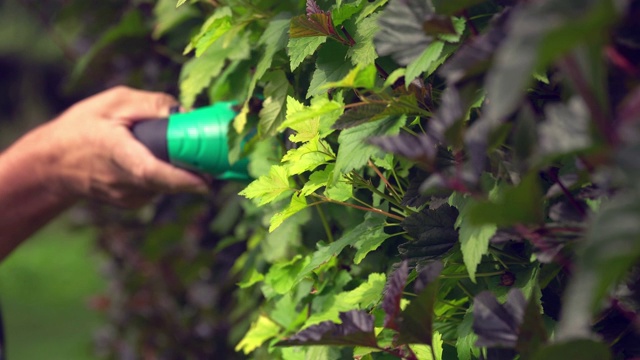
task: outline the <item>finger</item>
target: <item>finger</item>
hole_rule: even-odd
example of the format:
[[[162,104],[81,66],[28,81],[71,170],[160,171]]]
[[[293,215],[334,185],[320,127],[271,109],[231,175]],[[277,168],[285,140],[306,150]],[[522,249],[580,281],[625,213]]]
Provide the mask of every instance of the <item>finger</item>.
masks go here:
[[[172,96],[165,93],[145,91],[119,86],[106,91],[89,99],[91,105],[99,106],[105,116],[116,120],[123,121],[126,125],[130,125],[136,121],[163,118],[169,116],[171,108],[177,106],[179,102]]]
[[[205,180],[199,176],[190,172],[176,167],[171,164],[158,160],[154,158],[147,166],[143,177],[147,186],[159,191],[172,193],[181,192],[191,192],[205,194],[209,192],[209,188]]]

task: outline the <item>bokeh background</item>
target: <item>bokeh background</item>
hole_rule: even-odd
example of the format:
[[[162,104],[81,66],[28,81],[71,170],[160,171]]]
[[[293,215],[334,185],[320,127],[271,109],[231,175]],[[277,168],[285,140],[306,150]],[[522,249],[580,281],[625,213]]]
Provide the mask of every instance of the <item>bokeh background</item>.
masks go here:
[[[43,122],[51,119],[78,100],[117,84],[122,84],[150,90],[166,91],[175,94],[181,60],[179,47],[170,45],[171,39],[160,39],[154,25],[157,1],[144,1],[2,0],[0,6],[0,149],[4,149],[23,133]],[[109,246],[115,228],[124,233],[136,224],[139,216],[149,218],[151,210],[147,209],[141,214],[116,211],[95,204],[83,203],[62,216],[24,244],[0,265],[0,302],[3,312],[9,360],[126,358],[123,354],[141,353],[134,345],[126,346],[117,341],[119,335],[132,337],[126,324],[131,319],[126,311],[113,305],[113,293],[129,298],[122,284],[127,282],[119,268]],[[160,1],[162,6],[175,6],[175,1]],[[124,236],[131,241],[141,240],[143,236]],[[189,19],[182,17],[179,23]]]

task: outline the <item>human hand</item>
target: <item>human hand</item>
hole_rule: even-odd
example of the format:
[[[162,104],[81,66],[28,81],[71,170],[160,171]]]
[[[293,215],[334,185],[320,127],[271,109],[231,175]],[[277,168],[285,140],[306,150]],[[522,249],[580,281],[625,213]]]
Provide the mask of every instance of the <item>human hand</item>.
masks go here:
[[[136,121],[167,117],[170,107],[177,105],[177,101],[167,94],[142,91],[124,87],[116,87],[86,99],[74,105],[54,120],[33,131],[28,135],[34,146],[39,146],[43,161],[36,170],[49,178],[53,193],[64,198],[75,198],[86,197],[100,200],[122,207],[139,207],[153,198],[157,193],[194,192],[206,193],[208,189],[206,182],[198,176],[155,158],[148,149],[134,138],[129,129]]]

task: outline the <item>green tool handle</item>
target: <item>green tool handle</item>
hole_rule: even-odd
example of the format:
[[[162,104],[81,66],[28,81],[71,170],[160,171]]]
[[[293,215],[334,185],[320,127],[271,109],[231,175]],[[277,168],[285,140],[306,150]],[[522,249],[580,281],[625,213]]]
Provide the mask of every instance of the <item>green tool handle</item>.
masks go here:
[[[229,124],[235,117],[237,113],[234,102],[219,102],[212,105],[204,107],[185,113],[173,113],[168,118],[136,122],[131,129],[133,135],[148,148],[158,158],[182,168],[212,175],[218,179],[227,180],[250,180],[247,169],[248,159],[241,159],[233,164],[229,164],[228,137]]]

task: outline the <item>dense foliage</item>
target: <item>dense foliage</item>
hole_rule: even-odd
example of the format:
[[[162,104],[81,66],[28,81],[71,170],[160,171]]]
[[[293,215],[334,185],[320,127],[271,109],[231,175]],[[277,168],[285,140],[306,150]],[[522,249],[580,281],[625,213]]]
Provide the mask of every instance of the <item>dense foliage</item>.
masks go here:
[[[167,198],[147,225],[138,218],[122,228],[107,228],[104,244],[116,255],[112,270],[120,275],[116,284],[132,295],[109,300],[115,326],[105,349],[112,357],[134,352],[150,358],[213,358],[231,344],[237,352],[254,358],[313,359],[481,359],[620,359],[640,356],[638,332],[638,274],[634,266],[640,255],[639,122],[640,2],[619,0],[397,0],[313,1],[273,0],[179,1],[161,0],[156,4],[153,37],[177,63],[187,57],[180,74],[180,100],[186,108],[223,100],[238,101],[238,115],[230,128],[232,161],[249,156],[251,184],[218,184],[207,204],[190,197]],[[127,30],[142,21],[133,9],[97,45],[138,33]]]

